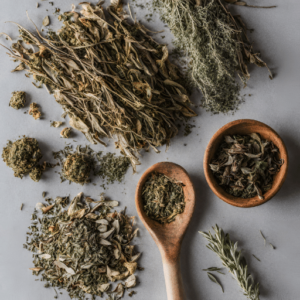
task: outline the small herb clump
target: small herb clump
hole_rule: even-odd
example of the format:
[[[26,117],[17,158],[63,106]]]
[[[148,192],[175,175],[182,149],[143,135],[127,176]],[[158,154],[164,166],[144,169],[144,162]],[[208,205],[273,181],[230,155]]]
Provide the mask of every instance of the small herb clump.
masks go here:
[[[120,212],[110,211],[117,206],[119,201],[106,200],[102,195],[99,202],[87,197],[83,198],[83,194],[79,193],[68,206],[69,197],[57,197],[54,201],[50,198],[46,198],[47,204],[38,203],[36,208],[42,211],[43,216],[38,216],[38,211],[35,209],[32,215],[32,224],[27,234],[26,243],[22,246],[33,253],[33,262],[32,273],[37,276],[41,275],[41,280],[46,282],[45,287],[51,287],[66,290],[71,298],[85,300],[89,293],[93,298],[97,296],[102,297],[105,291],[113,299],[120,299],[124,294],[126,290],[135,286],[137,280],[134,274],[138,268],[137,261],[142,253],[136,252],[131,242],[137,235],[138,229],[133,228],[133,218],[126,215],[125,210]],[[112,289],[113,282],[120,281],[116,285],[115,289]]]
[[[97,175],[104,179],[106,179],[107,183],[113,183],[116,181],[121,182],[123,179],[130,165],[130,161],[128,157],[122,156],[116,156],[115,153],[111,153],[109,152],[103,156],[99,153],[97,156],[99,163],[99,168],[97,172]]]
[[[78,183],[82,185],[91,181],[89,179],[93,164],[93,161],[89,155],[82,153],[75,153],[73,154],[68,155],[63,165],[63,168],[62,173],[65,178],[66,179],[76,183]]]
[[[38,141],[34,138],[25,137],[14,142],[8,141],[7,146],[3,148],[2,156],[3,160],[14,172],[15,177],[23,178],[25,174],[29,173],[31,178],[35,181],[39,181],[42,173],[38,170],[42,167],[38,165],[41,158],[42,158],[42,154],[38,144]]]
[[[26,98],[26,93],[23,91],[16,91],[12,93],[13,96],[11,98],[9,104],[9,106],[17,110],[24,107],[25,106]]]
[[[248,64],[252,63],[262,67],[267,67],[266,63],[260,58],[259,53],[254,52],[252,42],[248,39],[247,32],[247,28],[240,15],[232,15],[223,0],[153,0],[154,7],[159,9],[162,21],[166,23],[175,37],[174,42],[176,49],[175,53],[179,54],[180,59],[186,57],[183,62],[187,67],[187,81],[192,87],[196,87],[200,89],[203,95],[203,106],[209,111],[213,113],[226,113],[237,108],[241,101],[239,93],[241,86],[236,80],[237,74],[245,86],[250,76],[248,69]],[[239,2],[231,0],[227,0],[228,3],[247,4],[244,2]],[[270,71],[271,80],[272,75]]]
[[[185,207],[185,203],[183,189],[183,184],[179,182],[176,182],[163,174],[154,172],[150,174],[144,185],[142,192],[142,198],[145,212],[147,216],[156,221],[162,224],[169,223],[175,220],[176,216],[184,212]]]

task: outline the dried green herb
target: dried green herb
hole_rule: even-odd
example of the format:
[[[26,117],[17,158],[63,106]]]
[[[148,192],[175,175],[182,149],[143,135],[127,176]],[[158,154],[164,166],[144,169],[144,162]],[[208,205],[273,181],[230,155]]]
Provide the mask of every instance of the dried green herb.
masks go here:
[[[209,111],[213,113],[224,113],[236,109],[241,100],[239,94],[241,86],[236,80],[237,74],[245,86],[250,76],[247,65],[252,63],[262,67],[267,67],[266,63],[260,58],[259,54],[253,50],[253,43],[247,38],[247,28],[240,15],[232,15],[222,0],[153,0],[154,7],[159,9],[162,21],[166,23],[175,37],[174,44],[180,57],[187,56],[185,64],[188,66],[187,75],[187,80],[191,85],[200,89],[203,95],[203,106]],[[243,2],[229,1],[237,4]],[[269,77],[273,78],[271,72]]]
[[[264,245],[266,246],[267,241],[261,230],[260,229],[260,233],[264,240]],[[276,248],[274,245],[268,242],[268,243],[272,248],[273,249],[275,250]]]
[[[186,124],[184,130],[184,136],[188,136],[192,131],[192,127],[193,128],[196,126],[192,124]]]
[[[107,183],[113,183],[116,181],[120,182],[123,180],[126,173],[130,165],[130,159],[124,156],[116,156],[115,153],[110,153],[110,152],[102,156],[99,152],[96,156],[99,162],[99,168],[96,174],[106,180]]]
[[[203,269],[203,271],[208,271],[212,272],[215,271],[219,273],[220,274],[226,275],[222,272],[220,271],[223,269],[216,267],[209,267],[211,268]]]
[[[36,168],[39,162],[42,157],[42,154],[38,144],[37,140],[33,138],[24,137],[24,138],[18,140],[14,142],[8,141],[7,146],[3,148],[2,156],[3,160],[14,172],[15,177],[23,178],[24,175],[29,173],[36,172]]]
[[[261,262],[261,260],[253,254],[252,255],[253,257],[260,262]]]
[[[223,294],[224,292],[224,291],[223,287],[217,279],[212,273],[208,272],[207,273],[207,274],[210,280],[215,283],[219,285],[221,287]]]
[[[41,113],[39,109],[39,105],[38,107],[37,103],[34,103],[34,102],[30,104],[29,115],[32,115],[35,120],[40,119],[42,114]]]
[[[25,106],[26,98],[26,93],[23,91],[16,91],[12,93],[13,96],[11,98],[9,104],[9,106],[17,110],[24,107]]]
[[[232,195],[237,197],[248,198],[255,197],[257,194],[260,199],[264,199],[263,194],[272,188],[274,177],[279,171],[284,162],[279,156],[280,155],[279,150],[272,142],[261,138],[258,133],[251,133],[253,134],[242,136],[238,135],[230,136],[225,136],[224,140],[219,147],[215,156],[210,163],[210,168],[215,176],[219,184],[223,187],[225,191]]]
[[[183,183],[176,181],[160,173],[151,173],[145,183],[142,192],[142,198],[144,206],[144,210],[147,216],[156,221],[162,224],[169,223],[175,220],[177,215],[183,213],[185,206],[184,194],[182,189]]]
[[[57,197],[51,205],[45,206],[41,203],[37,203],[37,209],[42,211],[43,217],[38,218],[36,209],[31,217],[33,221],[27,236],[27,240],[23,247],[33,252],[33,267],[31,268],[33,275],[42,276],[41,280],[46,282],[45,287],[64,289],[68,292],[70,297],[82,300],[86,299],[86,294],[102,297],[103,293],[107,293],[115,299],[119,299],[123,296],[125,289],[131,288],[136,285],[136,278],[134,274],[138,266],[137,261],[142,253],[137,253],[131,242],[136,237],[138,229],[133,228],[134,218],[126,215],[125,210],[120,212],[109,212],[118,205],[118,201],[106,200],[102,195],[100,201],[95,201],[88,197],[83,198],[81,192],[72,201],[67,209],[62,209],[68,206],[69,197]],[[117,284],[116,288],[109,292],[113,282],[124,280]],[[91,204],[95,204],[92,208]]]
[[[107,153],[102,156],[103,151],[96,152],[88,146],[85,147],[77,146],[75,153],[71,146],[66,146],[64,149],[57,152],[53,152],[54,158],[60,161],[63,166],[63,169],[61,173],[61,177],[62,181],[66,180],[70,180],[82,184],[90,182],[92,180],[89,177],[92,170],[94,176],[99,176],[107,182],[105,183],[113,183],[116,181],[121,182],[124,178],[127,171],[130,166],[130,162],[129,158],[122,156],[117,156],[113,153]],[[70,178],[70,174],[73,174],[71,177],[77,178],[76,181],[70,179]],[[80,160],[85,159],[85,164]],[[66,174],[66,168],[69,174]],[[78,181],[77,177],[81,179]],[[84,174],[84,177],[80,176]]]
[[[217,254],[221,260],[224,267],[226,267],[239,284],[243,292],[246,297],[252,300],[259,300],[259,283],[255,284],[252,275],[249,275],[248,268],[246,260],[242,255],[242,251],[237,251],[238,243],[234,243],[230,240],[229,233],[225,234],[223,230],[216,225],[213,229],[215,232],[214,236],[210,231],[208,233],[200,231],[199,233],[203,235],[207,239],[209,243],[206,247],[211,250]]]
[[[65,128],[60,132],[60,136],[64,138],[69,138],[71,134],[71,128],[67,127]]]
[[[29,73],[38,82],[45,85],[49,92],[54,94],[56,100],[70,116],[70,125],[83,133],[90,142],[106,144],[100,139],[104,137],[116,137],[116,145],[124,155],[130,158],[134,171],[136,166],[139,162],[138,157],[140,149],[152,148],[157,152],[159,147],[165,144],[169,145],[171,139],[178,134],[177,122],[197,115],[190,107],[190,101],[187,90],[182,84],[182,77],[175,66],[168,59],[169,54],[167,47],[156,42],[147,33],[147,29],[142,25],[136,22],[132,24],[126,21],[122,7],[121,1],[114,1],[106,10],[99,4],[95,6],[86,2],[82,4],[81,14],[74,11],[62,13],[60,19],[65,21],[63,27],[56,33],[50,30],[47,37],[42,36],[38,29],[36,36],[18,24],[21,40],[13,44],[10,54],[12,58],[25,64]],[[36,53],[23,47],[22,41],[39,49]]]
[[[91,157],[83,153],[77,153],[73,154],[70,154],[66,159],[63,166],[63,175],[66,179],[76,183],[82,184],[82,185],[90,181],[89,176],[90,178],[90,173],[92,169],[93,162],[91,159]]]

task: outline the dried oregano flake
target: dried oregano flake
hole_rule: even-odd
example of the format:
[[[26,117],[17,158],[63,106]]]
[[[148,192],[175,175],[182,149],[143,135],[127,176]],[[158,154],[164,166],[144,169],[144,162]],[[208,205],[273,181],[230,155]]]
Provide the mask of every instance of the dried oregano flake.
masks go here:
[[[136,284],[135,272],[138,267],[137,261],[141,254],[137,252],[131,242],[137,235],[138,229],[133,228],[134,218],[126,215],[125,210],[120,212],[112,211],[114,207],[118,206],[118,201],[107,200],[101,195],[100,201],[96,201],[79,193],[66,209],[69,201],[69,197],[57,197],[54,201],[50,199],[50,205],[46,206],[42,203],[38,203],[32,215],[33,222],[27,235],[26,243],[22,246],[34,253],[33,265],[30,269],[35,276],[41,275],[41,280],[46,282],[45,287],[55,287],[64,289],[68,292],[70,297],[82,300],[86,299],[86,294],[102,297],[105,292],[113,299],[118,299],[122,297],[126,289],[133,288]],[[39,217],[36,209],[41,210],[44,216]],[[117,283],[115,289],[112,288],[113,282],[122,281]]]

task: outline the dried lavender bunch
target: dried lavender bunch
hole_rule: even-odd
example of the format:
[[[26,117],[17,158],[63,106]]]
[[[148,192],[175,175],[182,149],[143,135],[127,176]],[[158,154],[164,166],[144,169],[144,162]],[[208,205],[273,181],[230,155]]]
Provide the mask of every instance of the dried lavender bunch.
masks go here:
[[[13,44],[10,56],[25,65],[29,74],[38,82],[45,85],[50,92],[54,94],[56,100],[70,116],[70,125],[85,134],[88,140],[93,143],[99,142],[105,144],[100,138],[104,137],[113,137],[117,140],[116,145],[130,159],[134,169],[138,162],[139,149],[152,147],[158,153],[157,147],[165,144],[169,145],[170,141],[178,132],[177,122],[196,115],[193,110],[189,108],[190,101],[186,90],[182,84],[182,78],[177,69],[168,59],[168,50],[166,46],[158,44],[147,33],[147,29],[138,23],[130,24],[123,13],[121,1],[113,1],[106,11],[99,5],[94,6],[86,2],[82,3],[81,15],[74,11],[65,13],[60,17],[65,23],[57,34],[50,31],[46,39],[37,29],[38,37],[18,24],[21,40]],[[34,53],[22,46],[22,41],[40,50]]]
[[[247,36],[247,29],[240,16],[234,16],[230,13],[222,0],[154,0],[153,5],[160,10],[161,18],[169,27],[175,38],[173,42],[180,55],[186,56],[188,64],[187,79],[192,86],[200,89],[203,95],[203,106],[209,111],[213,113],[225,113],[229,111],[237,109],[240,99],[239,93],[241,86],[236,80],[237,74],[245,85],[250,76],[247,65],[253,63],[261,67],[268,67],[261,59],[258,53],[254,52],[252,45]],[[227,1],[231,3],[237,2],[232,0]]]
[[[223,230],[216,225],[213,229],[215,231],[215,235],[212,235],[210,231],[208,233],[200,231],[198,232],[201,234],[209,241],[207,248],[211,250],[217,254],[221,260],[223,264],[233,276],[239,284],[243,291],[246,297],[252,300],[259,300],[259,283],[255,284],[252,275],[249,275],[248,268],[246,260],[242,255],[242,251],[237,250],[238,242],[234,243],[230,240],[229,233],[225,234]]]

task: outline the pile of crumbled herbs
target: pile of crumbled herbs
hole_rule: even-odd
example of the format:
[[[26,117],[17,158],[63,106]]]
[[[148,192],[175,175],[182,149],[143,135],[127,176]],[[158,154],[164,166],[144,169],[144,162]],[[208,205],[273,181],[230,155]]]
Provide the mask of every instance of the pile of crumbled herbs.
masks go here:
[[[43,173],[49,166],[51,168],[57,166],[45,161],[42,165],[38,164],[42,157],[42,154],[38,142],[35,138],[24,137],[14,142],[8,140],[7,146],[3,148],[2,157],[7,166],[11,168],[14,172],[14,176],[22,179],[24,175],[29,174],[30,178],[36,182],[40,180]]]
[[[159,153],[157,147],[164,145],[169,145],[170,141],[178,132],[177,122],[197,115],[189,106],[190,102],[187,90],[182,84],[183,80],[175,65],[168,60],[168,51],[167,46],[159,44],[148,35],[148,31],[142,24],[126,21],[128,15],[124,13],[121,1],[113,1],[106,11],[100,4],[95,5],[85,2],[81,4],[82,9],[80,14],[74,11],[62,13],[59,18],[64,21],[62,28],[56,33],[49,30],[47,38],[41,35],[36,26],[37,34],[31,33],[19,24],[20,40],[12,44],[9,55],[15,60],[26,66],[26,71],[40,84],[44,84],[50,93],[54,93],[55,99],[69,115],[71,126],[85,134],[86,138],[93,143],[99,142],[105,144],[100,138],[104,137],[115,138],[117,147],[130,159],[134,169],[139,162],[138,157],[140,149],[152,148]],[[28,49],[23,46],[22,41],[33,48]],[[36,53],[33,49],[39,49]]]
[[[32,224],[26,238],[26,242],[23,247],[34,253],[33,267],[31,268],[33,275],[41,275],[41,281],[46,282],[45,287],[51,287],[66,290],[71,298],[84,300],[87,293],[101,298],[105,291],[113,299],[119,299],[124,295],[125,291],[135,286],[137,280],[134,274],[138,267],[137,261],[141,254],[135,251],[134,247],[131,243],[133,238],[137,236],[138,229],[133,228],[134,218],[126,215],[125,210],[120,212],[110,212],[114,207],[118,206],[118,201],[106,200],[102,195],[100,201],[96,201],[79,193],[71,202],[67,209],[63,209],[69,204],[69,197],[57,197],[54,201],[50,198],[47,199],[48,205],[38,203],[36,208],[41,210],[44,216],[39,217],[36,209],[32,215]],[[112,282],[123,280],[112,289]],[[95,206],[91,207],[92,202]]]
[[[176,216],[184,212],[185,206],[184,194],[182,189],[183,183],[174,180],[161,173],[154,172],[150,174],[143,187],[142,191],[142,195],[143,207],[145,212],[147,216],[161,224],[169,223],[175,221]]]
[[[215,114],[220,113],[225,113],[236,109],[241,101],[240,93],[241,85],[236,79],[237,74],[245,87],[250,75],[248,69],[248,64],[255,64],[261,67],[267,67],[266,63],[260,58],[260,54],[253,50],[253,44],[249,39],[247,35],[247,28],[240,15],[232,15],[229,11],[226,2],[238,5],[249,6],[245,2],[232,0],[153,0],[153,6],[159,9],[162,21],[167,24],[175,38],[173,42],[176,48],[176,52],[180,58],[187,57],[187,80],[192,87],[196,87],[200,89],[203,95],[202,103],[205,108]],[[270,78],[273,78],[270,71]]]
[[[62,182],[68,179],[70,183],[73,182],[78,183],[83,185],[92,181],[91,176],[92,175],[101,177],[108,184],[122,181],[130,165],[130,161],[128,157],[122,155],[117,157],[114,153],[107,152],[104,156],[102,151],[96,152],[90,147],[88,145],[84,147],[78,145],[74,151],[72,145],[67,145],[64,149],[53,153],[54,158],[60,161],[63,170],[60,173]]]
[[[24,107],[25,106],[26,98],[26,93],[23,91],[16,91],[12,93],[12,96],[9,103],[9,106],[17,110]]]

